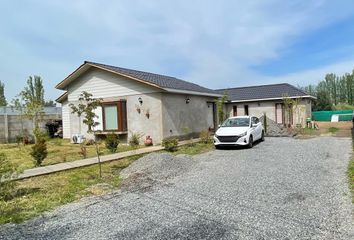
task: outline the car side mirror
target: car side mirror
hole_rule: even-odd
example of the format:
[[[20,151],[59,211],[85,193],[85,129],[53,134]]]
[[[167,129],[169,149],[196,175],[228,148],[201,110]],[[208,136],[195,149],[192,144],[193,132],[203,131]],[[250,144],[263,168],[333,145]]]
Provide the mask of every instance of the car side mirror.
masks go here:
[[[222,125],[218,124],[218,128],[222,127],[220,126]]]

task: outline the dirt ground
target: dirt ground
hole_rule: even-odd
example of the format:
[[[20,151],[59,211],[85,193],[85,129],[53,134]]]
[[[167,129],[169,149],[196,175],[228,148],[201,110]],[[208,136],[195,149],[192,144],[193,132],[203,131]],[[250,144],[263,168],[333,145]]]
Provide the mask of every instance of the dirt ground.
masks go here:
[[[328,129],[332,127],[334,127],[340,129],[347,130],[351,130],[353,126],[353,123],[350,121],[343,121],[341,122],[316,122],[318,125],[320,129]]]
[[[336,128],[339,130],[334,133],[331,134],[337,137],[350,137],[352,136],[352,132],[353,124],[351,121],[344,121],[342,122],[316,122],[318,125],[320,130],[320,134],[323,135],[324,135],[328,134],[328,129],[332,128]]]

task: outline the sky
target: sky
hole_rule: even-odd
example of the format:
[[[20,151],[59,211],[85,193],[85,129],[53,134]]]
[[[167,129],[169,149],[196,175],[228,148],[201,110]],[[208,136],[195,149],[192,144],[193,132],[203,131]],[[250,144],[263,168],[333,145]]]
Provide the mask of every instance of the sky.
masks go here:
[[[318,83],[328,73],[343,74],[354,70],[354,1],[350,0],[327,1],[323,0],[273,0],[231,1],[188,0],[170,1],[158,0],[126,1],[62,0],[40,1],[34,0],[10,1],[0,0],[0,79],[5,85],[5,94],[9,101],[24,88],[29,75],[38,75],[42,77],[45,88],[46,99],[55,99],[63,92],[55,89],[55,85],[66,77],[86,60],[177,77],[212,89],[287,82],[296,86],[301,86]]]

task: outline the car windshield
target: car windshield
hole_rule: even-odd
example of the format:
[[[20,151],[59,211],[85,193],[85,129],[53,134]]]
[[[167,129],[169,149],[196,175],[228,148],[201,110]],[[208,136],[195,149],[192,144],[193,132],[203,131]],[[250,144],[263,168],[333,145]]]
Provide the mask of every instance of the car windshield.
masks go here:
[[[223,127],[247,127],[249,126],[250,118],[246,117],[248,118],[244,117],[246,118],[230,118],[223,122],[224,123],[220,126]]]

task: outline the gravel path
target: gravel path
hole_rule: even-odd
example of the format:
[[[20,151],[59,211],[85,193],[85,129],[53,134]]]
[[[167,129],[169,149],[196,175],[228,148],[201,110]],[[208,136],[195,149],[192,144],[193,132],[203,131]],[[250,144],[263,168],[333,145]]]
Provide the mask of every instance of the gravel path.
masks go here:
[[[347,138],[320,137],[306,140],[298,140],[290,138],[267,138],[265,142],[255,145],[254,149],[217,150],[191,158],[180,156],[182,164],[177,162],[174,157],[153,155],[137,162],[124,172],[127,189],[101,197],[87,198],[77,203],[67,205],[43,216],[19,225],[10,224],[0,227],[0,239],[7,239],[354,239],[353,207],[347,183],[346,171],[351,152],[351,140]],[[139,188],[129,188],[134,182],[131,177],[146,171],[145,180],[151,179]],[[172,174],[157,174],[164,165]],[[174,166],[167,166],[165,159],[172,161]]]

